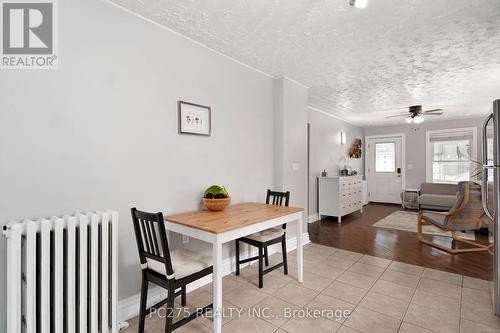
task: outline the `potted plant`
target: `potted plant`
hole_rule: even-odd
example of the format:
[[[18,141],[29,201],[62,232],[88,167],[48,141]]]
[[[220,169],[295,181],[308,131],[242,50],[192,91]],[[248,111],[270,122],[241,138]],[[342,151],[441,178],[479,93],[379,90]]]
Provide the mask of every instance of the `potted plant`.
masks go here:
[[[229,205],[231,201],[229,194],[225,188],[217,185],[212,185],[205,191],[204,195],[203,202],[206,208],[211,211],[221,211],[225,209]]]

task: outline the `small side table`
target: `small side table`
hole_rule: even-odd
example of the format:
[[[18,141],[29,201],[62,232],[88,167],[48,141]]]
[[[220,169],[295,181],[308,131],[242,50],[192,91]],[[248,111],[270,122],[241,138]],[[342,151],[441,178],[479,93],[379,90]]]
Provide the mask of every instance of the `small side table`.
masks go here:
[[[404,189],[404,190],[401,194],[402,203],[402,207],[405,209],[412,209],[419,210],[419,205],[417,201],[420,191],[419,189]]]

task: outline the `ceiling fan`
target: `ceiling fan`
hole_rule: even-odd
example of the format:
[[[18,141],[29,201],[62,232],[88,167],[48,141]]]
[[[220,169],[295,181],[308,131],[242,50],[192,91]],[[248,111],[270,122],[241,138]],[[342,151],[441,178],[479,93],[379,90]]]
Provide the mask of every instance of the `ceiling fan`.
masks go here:
[[[432,116],[438,116],[443,114],[443,109],[434,109],[430,110],[422,111],[422,105],[415,105],[409,107],[409,111],[407,112],[397,114],[385,117],[387,118],[402,117],[406,117],[405,121],[409,124],[418,124],[422,123],[425,119],[424,120],[424,115],[427,116],[427,115]]]

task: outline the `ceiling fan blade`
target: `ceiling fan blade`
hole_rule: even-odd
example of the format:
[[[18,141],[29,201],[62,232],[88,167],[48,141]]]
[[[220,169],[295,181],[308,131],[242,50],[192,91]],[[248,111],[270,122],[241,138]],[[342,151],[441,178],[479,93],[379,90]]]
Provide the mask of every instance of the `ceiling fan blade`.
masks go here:
[[[438,112],[443,111],[443,109],[433,109],[429,110],[423,111],[423,113],[427,113]]]
[[[387,116],[384,118],[388,118],[401,117],[407,117],[411,115],[407,113],[402,114],[404,113],[400,114]]]
[[[435,112],[433,113],[426,113],[423,115],[428,116],[438,116],[444,114],[443,112]]]

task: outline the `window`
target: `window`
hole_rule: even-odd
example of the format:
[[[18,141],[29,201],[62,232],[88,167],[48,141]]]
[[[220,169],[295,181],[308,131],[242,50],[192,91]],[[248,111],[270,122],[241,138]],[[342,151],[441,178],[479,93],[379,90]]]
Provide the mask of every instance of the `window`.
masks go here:
[[[383,143],[375,143],[375,155],[376,159],[375,172],[395,172],[396,166],[396,157],[395,152],[396,146],[395,142],[387,142]]]
[[[427,175],[428,181],[439,183],[455,183],[466,180],[470,180],[475,167],[471,161],[475,154],[476,128],[471,128],[467,129],[456,129],[440,131],[427,131],[427,154],[428,158]]]

